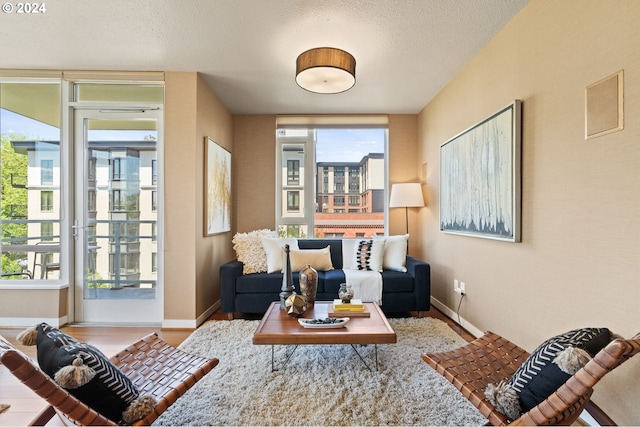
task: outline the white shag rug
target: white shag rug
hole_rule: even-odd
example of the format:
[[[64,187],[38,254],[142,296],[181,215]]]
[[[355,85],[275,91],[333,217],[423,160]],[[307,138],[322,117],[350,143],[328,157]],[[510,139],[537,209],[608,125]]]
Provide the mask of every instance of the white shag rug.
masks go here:
[[[281,366],[292,346],[275,346],[277,372],[271,372],[271,346],[252,345],[252,336],[259,322],[246,320],[210,321],[202,325],[180,346],[183,350],[203,356],[219,358],[220,363],[161,416],[153,425],[183,425],[266,426],[285,425],[296,426],[321,425],[325,426],[378,425],[481,425],[488,422],[451,384],[427,365],[421,358],[422,353],[452,349],[467,343],[442,321],[431,318],[388,319],[399,339],[396,344],[378,345],[379,372],[375,371],[374,345],[355,346],[374,371],[369,371],[349,345],[299,346],[285,367]]]

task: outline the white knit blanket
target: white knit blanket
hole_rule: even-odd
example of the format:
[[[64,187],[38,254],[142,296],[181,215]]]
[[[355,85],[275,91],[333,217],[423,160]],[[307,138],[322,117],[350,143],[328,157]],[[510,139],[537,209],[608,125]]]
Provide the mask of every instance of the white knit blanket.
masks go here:
[[[374,302],[382,306],[382,289],[383,285],[382,276],[379,272],[375,271],[348,269],[343,269],[345,276],[347,285],[352,287],[355,299],[360,299],[364,302]]]

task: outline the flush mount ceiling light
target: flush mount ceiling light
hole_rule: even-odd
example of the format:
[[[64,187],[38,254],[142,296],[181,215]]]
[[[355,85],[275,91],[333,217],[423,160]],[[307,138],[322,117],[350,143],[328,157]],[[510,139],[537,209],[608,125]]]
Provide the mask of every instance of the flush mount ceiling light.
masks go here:
[[[354,57],[347,52],[336,48],[323,47],[308,50],[300,54],[296,61],[296,83],[305,90],[316,93],[329,94],[333,94],[343,92],[349,90],[355,83],[355,72],[356,62]]]

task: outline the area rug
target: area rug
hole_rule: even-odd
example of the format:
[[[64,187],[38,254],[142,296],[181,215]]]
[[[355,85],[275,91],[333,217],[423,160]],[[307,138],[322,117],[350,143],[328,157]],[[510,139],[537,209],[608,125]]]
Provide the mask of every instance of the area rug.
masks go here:
[[[466,342],[442,321],[430,318],[404,318],[389,320],[398,337],[397,344],[378,346],[379,371],[369,371],[349,345],[313,346],[299,346],[285,366],[281,366],[292,347],[275,346],[278,371],[271,372],[271,346],[254,346],[251,338],[259,322],[250,320],[209,321],[196,330],[180,347],[185,351],[221,360],[219,365],[175,403],[153,424],[158,425],[189,425],[262,426],[287,425],[296,426],[321,425],[325,426],[404,425],[480,425],[488,422],[452,385],[428,366],[420,357],[425,352],[449,350],[462,345]],[[374,345],[355,346],[370,366],[375,367]]]

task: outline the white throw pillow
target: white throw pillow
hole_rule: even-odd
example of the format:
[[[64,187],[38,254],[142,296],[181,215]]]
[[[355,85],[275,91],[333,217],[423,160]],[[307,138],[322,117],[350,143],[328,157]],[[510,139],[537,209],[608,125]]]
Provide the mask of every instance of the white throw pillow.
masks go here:
[[[300,271],[305,268],[307,264],[314,268],[317,271],[325,271],[334,269],[332,264],[329,244],[326,248],[320,249],[304,249],[298,250],[294,249],[290,251],[291,270],[294,272]]]
[[[385,242],[384,247],[383,268],[391,270],[405,272],[407,271],[406,266],[407,245],[409,234],[401,235],[384,237]],[[381,239],[383,237],[375,237]]]
[[[284,253],[283,249],[286,244],[288,244],[291,251],[293,249],[297,250],[298,248],[297,238],[261,238],[262,245],[266,255],[267,271],[268,273],[281,272],[283,268],[283,263]]]
[[[277,237],[276,231],[265,229],[261,229],[245,233],[236,233],[232,240],[233,245],[238,261],[243,262],[243,274],[259,273],[267,271],[267,262],[266,255],[260,238],[267,237]]]
[[[382,272],[383,270],[383,261],[385,240],[381,239],[367,239],[363,240],[355,241],[354,248],[353,263],[351,268],[357,270],[366,270]]]

